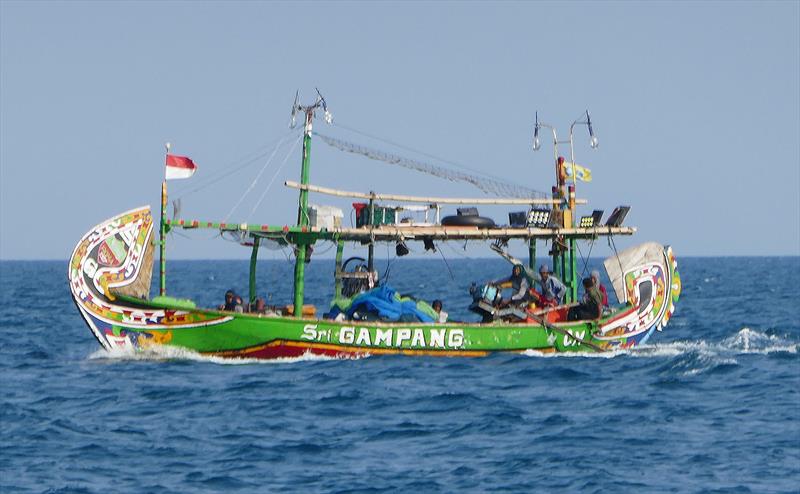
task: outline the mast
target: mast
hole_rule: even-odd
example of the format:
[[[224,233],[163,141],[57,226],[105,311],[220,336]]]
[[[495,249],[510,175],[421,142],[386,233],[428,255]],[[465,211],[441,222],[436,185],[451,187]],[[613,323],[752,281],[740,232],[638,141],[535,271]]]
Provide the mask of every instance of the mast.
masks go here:
[[[166,295],[166,262],[165,253],[167,226],[166,210],[167,208],[167,183],[166,179],[162,182],[161,195],[161,211],[159,237],[160,256],[159,271],[159,294],[162,296]]]
[[[296,243],[296,257],[294,275],[294,317],[302,317],[302,311],[304,299],[304,275],[306,259],[306,250],[308,245],[301,235]],[[307,185],[309,180],[310,156],[313,113],[313,108],[307,108],[305,111],[305,117],[301,172],[301,184]],[[300,227],[308,226],[309,222],[308,213],[308,190],[301,189],[299,195],[298,216],[297,225]]]
[[[304,279],[305,265],[307,261],[308,251],[314,242],[313,238],[304,234],[309,224],[308,205],[308,189],[301,189],[299,196],[297,225],[303,233],[297,235],[295,243],[296,249],[294,277],[294,314],[295,318],[301,318],[304,299]],[[317,99],[313,105],[307,106],[298,105],[299,91],[296,95],[292,110],[292,120],[290,127],[294,125],[295,116],[297,111],[303,112],[305,117],[301,169],[301,184],[307,186],[309,182],[312,126],[315,110],[321,107],[324,111],[325,122],[331,123],[332,118],[325,101],[317,89]]]
[[[595,150],[598,145],[598,139],[594,134],[588,110],[585,113],[585,120],[581,120],[582,115],[570,125],[569,134],[569,139],[565,141],[559,141],[554,127],[539,121],[537,111],[536,116],[533,144],[534,151],[538,151],[542,147],[538,136],[540,128],[548,128],[552,131],[554,148],[556,184],[552,189],[552,199],[560,201],[559,207],[561,211],[563,228],[575,228],[576,182],[575,163],[573,139],[573,129],[576,124],[587,124],[590,136],[590,146]],[[553,236],[552,246],[553,271],[564,283],[569,288],[568,295],[568,303],[578,299],[578,292],[576,242],[574,238],[565,239],[563,235]],[[563,171],[563,167],[567,166],[563,157],[558,155],[558,144],[569,144],[571,162],[568,166],[572,166],[572,184],[567,186]],[[536,252],[532,248],[531,253]]]
[[[168,229],[167,220],[167,191],[166,168],[165,166],[165,175],[161,190],[161,210],[159,234],[159,295],[166,296],[166,260],[165,256],[166,238]],[[167,156],[169,153],[171,145],[168,141],[165,145]]]

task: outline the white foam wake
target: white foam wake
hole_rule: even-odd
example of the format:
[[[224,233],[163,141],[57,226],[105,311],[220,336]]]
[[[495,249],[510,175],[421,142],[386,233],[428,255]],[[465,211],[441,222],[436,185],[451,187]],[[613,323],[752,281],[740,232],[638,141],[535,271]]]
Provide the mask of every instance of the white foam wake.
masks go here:
[[[115,349],[110,351],[99,349],[88,356],[88,360],[129,361],[151,361],[182,360],[227,365],[276,364],[282,364],[315,361],[335,360],[339,358],[308,353],[295,357],[291,357],[271,359],[241,358],[227,358],[210,355],[204,355],[188,349],[177,347],[154,345],[144,350],[126,349]]]
[[[626,356],[637,358],[655,358],[674,357],[682,355],[696,355],[700,360],[712,362],[716,365],[725,364],[737,364],[735,356],[745,354],[798,353],[800,343],[794,342],[787,338],[768,334],[746,327],[741,329],[735,334],[718,342],[708,342],[704,340],[690,340],[642,345],[631,349],[622,349],[599,353],[568,352],[564,353],[544,353],[534,350],[526,350],[523,355],[539,358],[599,358],[608,359]],[[315,361],[338,360],[340,358],[307,353],[298,357],[272,359],[268,360],[251,358],[226,358],[201,354],[184,348],[156,345],[145,350],[117,349],[110,351],[99,349],[87,357],[91,360],[126,361],[146,361],[185,360],[226,365],[267,364],[282,364]]]
[[[533,350],[528,350],[523,354],[531,357],[560,358],[615,358],[621,356],[629,356],[639,358],[649,358],[672,357],[688,354],[699,354],[704,357],[722,357],[721,363],[736,363],[735,356],[746,354],[759,354],[763,355],[782,352],[796,354],[800,347],[800,343],[794,342],[787,338],[769,334],[745,327],[735,334],[718,342],[710,342],[703,340],[687,340],[664,343],[647,344],[629,349],[616,350],[600,353],[543,353]]]

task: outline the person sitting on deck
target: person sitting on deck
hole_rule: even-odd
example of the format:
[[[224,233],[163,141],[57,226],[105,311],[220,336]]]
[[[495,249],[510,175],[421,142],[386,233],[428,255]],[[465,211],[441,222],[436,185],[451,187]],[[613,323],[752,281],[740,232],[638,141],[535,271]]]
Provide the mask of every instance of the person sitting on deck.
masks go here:
[[[608,295],[605,286],[601,283],[600,274],[598,270],[593,270],[591,273],[591,277],[594,283],[594,285],[599,291],[602,297],[602,304],[603,308],[609,308]]]
[[[443,306],[442,301],[437,299],[433,301],[431,305],[433,309],[439,316],[438,322],[443,323],[447,322],[448,313],[442,310]]]
[[[599,291],[595,286],[594,280],[590,277],[584,278],[582,283],[585,291],[583,299],[577,306],[570,308],[568,315],[568,321],[583,320],[592,320],[599,319],[602,315],[602,296]]]
[[[512,269],[512,273],[509,277],[493,282],[492,284],[502,287],[506,287],[510,286],[514,292],[509,299],[504,299],[500,302],[500,306],[503,307],[514,304],[515,305],[527,302],[528,300],[528,293],[530,285],[526,276],[524,275],[522,266],[519,264],[515,264]]]
[[[266,304],[264,299],[260,297],[258,297],[252,307],[251,309],[251,313],[264,314],[267,312]]]
[[[562,304],[566,293],[566,287],[558,278],[552,275],[547,265],[541,265],[539,271],[539,282],[541,287],[540,302],[541,306],[556,306]]]
[[[236,301],[235,303],[236,295],[233,290],[228,290],[225,294],[225,303],[218,306],[219,310],[231,311],[235,311]]]
[[[238,295],[235,295],[234,299],[235,305],[233,311],[239,313],[244,313],[245,311],[245,306],[242,297]]]

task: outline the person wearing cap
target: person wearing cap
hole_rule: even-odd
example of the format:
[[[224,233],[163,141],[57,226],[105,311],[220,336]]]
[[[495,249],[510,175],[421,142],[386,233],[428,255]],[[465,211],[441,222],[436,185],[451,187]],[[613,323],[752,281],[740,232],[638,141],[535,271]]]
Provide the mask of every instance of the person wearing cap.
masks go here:
[[[543,305],[562,305],[566,292],[566,287],[558,278],[552,275],[547,265],[541,265],[539,271],[539,277],[538,281],[541,287],[540,303]]]
[[[599,270],[593,270],[591,273],[591,279],[593,280],[595,288],[597,288],[600,293],[602,297],[602,307],[606,308],[609,307],[607,291],[605,287],[601,282]]]

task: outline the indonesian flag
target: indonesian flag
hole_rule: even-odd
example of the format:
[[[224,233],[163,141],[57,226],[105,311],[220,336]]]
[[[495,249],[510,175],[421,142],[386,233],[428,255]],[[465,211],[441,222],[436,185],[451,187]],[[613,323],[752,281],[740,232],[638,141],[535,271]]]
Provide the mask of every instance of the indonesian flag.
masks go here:
[[[167,180],[174,179],[183,179],[191,177],[197,168],[191,159],[187,157],[167,154],[166,157],[166,173],[165,177]]]

